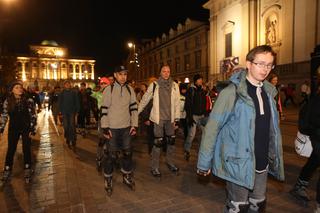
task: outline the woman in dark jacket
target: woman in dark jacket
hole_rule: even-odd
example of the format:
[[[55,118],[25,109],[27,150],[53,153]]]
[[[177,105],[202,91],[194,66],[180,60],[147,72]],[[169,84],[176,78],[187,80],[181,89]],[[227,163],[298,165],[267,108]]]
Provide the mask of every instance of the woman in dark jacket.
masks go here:
[[[310,199],[306,191],[306,189],[313,174],[320,166],[320,109],[319,111],[320,105],[320,93],[319,88],[317,94],[312,97],[309,102],[310,106],[308,106],[308,115],[310,125],[312,129],[310,136],[311,141],[313,149],[311,155],[301,171],[298,179],[294,187],[290,192],[293,196],[305,203],[311,200]],[[320,176],[317,185],[317,190],[316,196],[317,206],[316,213],[320,213]]]
[[[8,131],[8,148],[6,156],[5,165],[3,176],[2,180],[5,181],[9,178],[12,170],[14,156],[19,138],[22,137],[23,146],[24,162],[25,175],[26,181],[30,179],[31,173],[31,140],[30,136],[35,134],[36,128],[36,115],[34,101],[30,98],[28,98],[24,95],[22,82],[18,81],[14,81],[11,85],[8,97],[5,100],[3,104],[3,110],[1,114],[0,129],[1,135],[4,131],[8,118],[10,118],[9,122]]]

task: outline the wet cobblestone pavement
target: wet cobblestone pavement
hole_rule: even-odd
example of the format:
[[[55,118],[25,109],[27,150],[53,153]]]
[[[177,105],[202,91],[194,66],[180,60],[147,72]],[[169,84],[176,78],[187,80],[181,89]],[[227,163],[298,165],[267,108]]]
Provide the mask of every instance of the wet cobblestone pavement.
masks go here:
[[[208,183],[199,183],[196,174],[196,151],[198,147],[199,135],[193,147],[190,162],[186,162],[183,157],[182,139],[177,139],[177,164],[180,168],[180,175],[176,176],[166,168],[163,157],[160,167],[162,174],[161,181],[151,176],[149,165],[150,157],[147,152],[147,145],[144,137],[137,137],[134,141],[134,155],[136,190],[132,191],[122,183],[122,176],[119,170],[114,172],[114,193],[109,198],[104,190],[103,176],[97,172],[95,164],[95,157],[97,142],[96,131],[90,130],[89,134],[84,138],[78,135],[77,148],[76,153],[69,149],[64,143],[61,126],[55,126],[50,112],[43,110],[38,116],[38,131],[32,143],[34,174],[31,183],[26,184],[23,177],[23,159],[21,143],[19,143],[15,159],[11,180],[2,189],[0,193],[0,212],[128,212],[222,212],[225,198],[224,181],[212,177]],[[313,201],[305,208],[297,204],[288,194],[298,175],[300,170],[306,159],[298,156],[294,151],[293,143],[296,133],[297,127],[295,123],[296,119],[296,110],[292,109],[286,113],[286,119],[281,125],[284,141],[283,145],[285,164],[286,180],[283,184],[269,178],[267,198],[268,199],[267,212],[311,212],[315,205],[315,190],[317,177],[313,178],[309,191]],[[0,150],[0,166],[3,167],[7,146],[6,133],[1,137]]]

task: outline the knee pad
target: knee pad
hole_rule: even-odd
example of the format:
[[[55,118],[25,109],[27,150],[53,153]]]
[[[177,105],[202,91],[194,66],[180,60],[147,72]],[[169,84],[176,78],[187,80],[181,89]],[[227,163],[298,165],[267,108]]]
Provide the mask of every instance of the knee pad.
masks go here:
[[[123,150],[123,157],[126,158],[130,158],[132,155],[132,151],[130,150]]]
[[[167,144],[170,145],[174,145],[175,143],[175,136],[174,135],[172,136],[167,136]]]
[[[154,146],[158,148],[161,148],[163,144],[163,138],[161,137],[159,138],[155,138],[154,141]]]
[[[106,157],[107,161],[115,161],[117,155],[116,152],[112,152],[108,151],[106,153]]]
[[[258,212],[264,212],[265,210],[266,204],[266,200],[264,199],[257,199],[249,198],[250,207],[250,211],[251,210]]]

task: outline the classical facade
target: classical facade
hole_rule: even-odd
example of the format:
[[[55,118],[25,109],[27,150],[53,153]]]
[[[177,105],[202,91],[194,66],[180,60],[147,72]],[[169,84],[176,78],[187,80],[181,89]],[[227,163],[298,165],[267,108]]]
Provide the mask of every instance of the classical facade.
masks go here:
[[[189,19],[186,19],[185,23],[181,24],[181,22],[175,29],[171,28],[168,34],[164,33],[159,37],[144,42],[138,49],[139,68],[137,66],[133,77],[135,78],[137,82],[147,82],[150,77],[159,77],[160,67],[164,64],[169,64],[171,68],[171,75],[175,80],[184,81],[186,77],[192,79],[193,75],[197,74],[203,74],[205,81],[208,76],[208,38],[209,24]]]
[[[67,79],[71,80],[75,83],[79,83],[81,81],[87,81],[94,80],[94,70],[95,60],[88,58],[78,58],[69,57],[68,50],[67,48],[59,46],[56,42],[52,41],[48,41],[44,40],[40,45],[30,45],[30,56],[17,56],[16,67],[17,78],[22,80],[26,86],[32,84],[41,88],[44,86],[54,86],[57,82],[66,80]]]
[[[209,0],[203,7],[210,10],[210,33],[209,37],[210,43],[209,49],[210,67],[209,77],[211,81],[219,80],[222,76],[224,62],[230,58],[238,57],[240,65],[244,65],[247,52],[252,48],[258,45],[267,44],[271,45],[277,53],[277,61],[276,71],[280,76],[280,82],[285,83],[293,83],[297,85],[310,77],[310,55],[316,45],[320,43],[320,37],[319,0],[214,0]]]

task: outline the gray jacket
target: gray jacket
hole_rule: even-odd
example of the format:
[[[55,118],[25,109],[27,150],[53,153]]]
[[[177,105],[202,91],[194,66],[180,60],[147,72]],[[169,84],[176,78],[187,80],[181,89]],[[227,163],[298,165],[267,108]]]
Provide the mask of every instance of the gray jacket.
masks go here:
[[[111,85],[105,88],[103,92],[102,98],[101,115],[101,128],[105,129],[106,128],[117,129],[131,127],[138,127],[138,120],[137,107],[136,96],[134,91],[132,87],[126,84],[121,86],[118,82],[115,82],[112,87]]]

